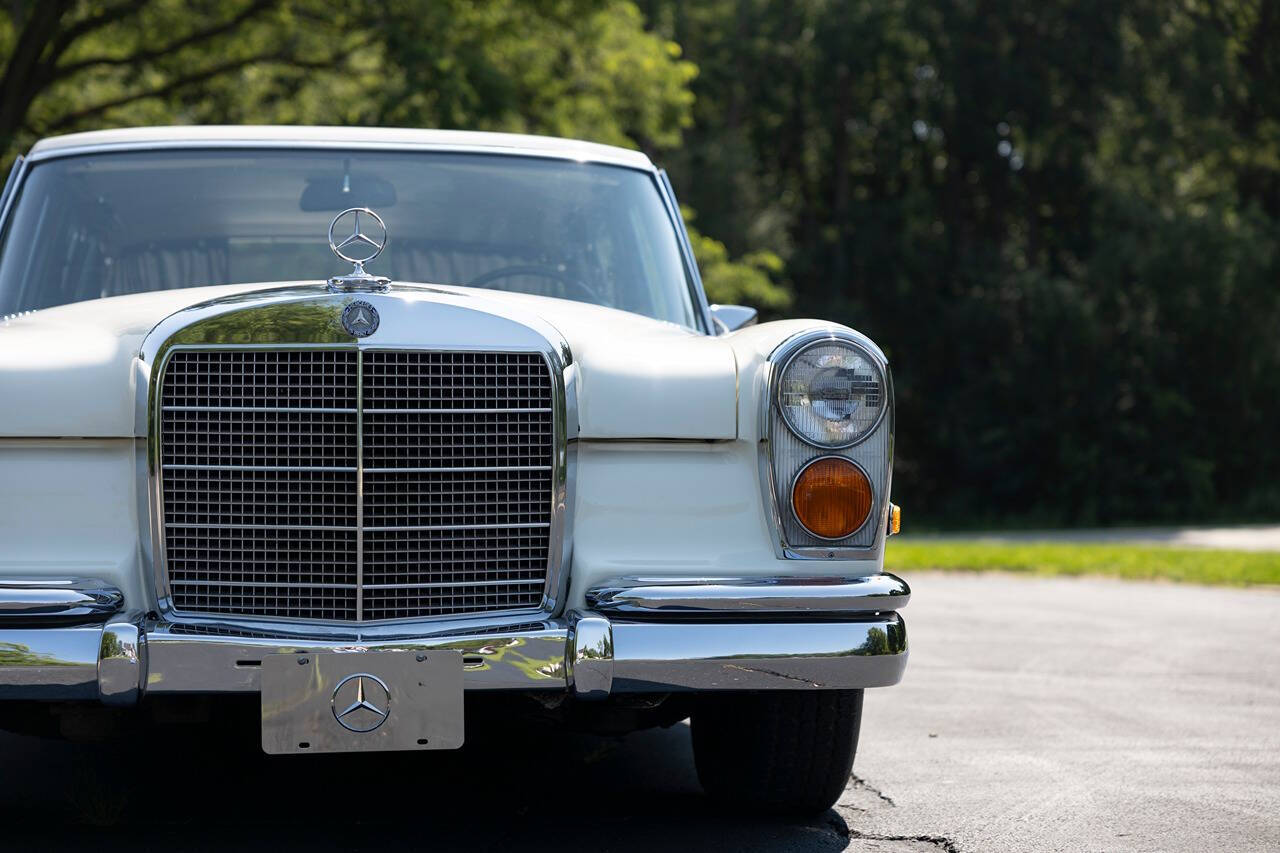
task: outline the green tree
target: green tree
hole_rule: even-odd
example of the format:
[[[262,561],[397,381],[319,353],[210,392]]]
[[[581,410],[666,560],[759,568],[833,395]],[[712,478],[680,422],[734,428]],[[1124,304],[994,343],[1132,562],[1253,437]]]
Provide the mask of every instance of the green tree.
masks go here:
[[[700,232],[693,224],[696,216],[690,208],[683,208],[682,212],[708,299],[712,303],[749,305],[758,309],[763,319],[772,319],[783,314],[792,304],[792,295],[786,287],[776,282],[783,272],[783,263],[776,253],[768,250],[749,252],[736,261],[731,260],[725,244]]]
[[[203,89],[215,81],[244,74],[268,66],[286,67],[298,73],[334,65],[343,51],[330,45],[331,27],[300,13],[300,5],[280,0],[120,0],[98,3],[73,0],[16,0],[0,10],[0,55],[6,57],[0,88],[0,140],[9,155],[41,136],[108,124],[142,123],[163,116],[167,121],[182,120],[181,105],[199,97]]]
[[[7,57],[0,86],[0,137],[10,157],[40,136],[105,126],[177,123],[252,122],[396,125],[508,130],[574,136],[628,146],[675,146],[689,121],[692,98],[687,85],[697,72],[674,44],[647,31],[635,5],[619,0],[481,0],[403,0],[333,4],[319,0],[122,0],[106,4],[69,0],[13,3],[0,12],[0,53]]]

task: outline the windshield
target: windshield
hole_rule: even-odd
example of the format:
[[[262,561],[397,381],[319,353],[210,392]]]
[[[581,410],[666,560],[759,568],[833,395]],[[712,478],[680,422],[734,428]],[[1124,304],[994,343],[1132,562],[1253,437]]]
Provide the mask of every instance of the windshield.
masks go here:
[[[696,325],[690,289],[674,229],[652,175],[628,168],[530,157],[426,152],[222,149],[102,153],[55,159],[34,165],[21,188],[0,246],[0,315],[116,295],[194,286],[320,278],[352,271],[329,252],[326,233],[332,216],[346,207],[369,207],[386,220],[388,245],[369,270],[397,281],[476,286],[572,299],[616,308],[691,327]]]

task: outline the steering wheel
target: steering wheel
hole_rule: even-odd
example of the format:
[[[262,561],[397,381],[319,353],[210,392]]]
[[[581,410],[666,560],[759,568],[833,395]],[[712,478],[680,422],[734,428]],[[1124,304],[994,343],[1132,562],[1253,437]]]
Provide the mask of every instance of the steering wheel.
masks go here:
[[[501,278],[524,275],[541,277],[554,280],[564,285],[567,291],[575,291],[593,304],[606,304],[596,291],[581,281],[571,277],[557,268],[544,265],[530,264],[528,265],[512,265],[503,267],[484,273],[466,284],[472,287],[483,287]]]

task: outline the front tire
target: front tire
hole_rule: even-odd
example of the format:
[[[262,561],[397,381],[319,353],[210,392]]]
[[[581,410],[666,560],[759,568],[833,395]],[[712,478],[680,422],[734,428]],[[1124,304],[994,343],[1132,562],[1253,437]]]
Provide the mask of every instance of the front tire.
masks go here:
[[[706,694],[699,697],[691,717],[693,751],[699,780],[709,796],[733,808],[786,814],[811,815],[827,810],[838,800],[849,779],[858,742],[864,691],[817,691]]]

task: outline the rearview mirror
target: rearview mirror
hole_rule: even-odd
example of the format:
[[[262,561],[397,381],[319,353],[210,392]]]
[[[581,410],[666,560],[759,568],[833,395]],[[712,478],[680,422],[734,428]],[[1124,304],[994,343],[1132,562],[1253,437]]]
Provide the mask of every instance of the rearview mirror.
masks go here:
[[[394,186],[384,178],[374,175],[347,174],[330,177],[309,179],[299,202],[301,211],[339,211],[355,207],[364,207],[377,210],[388,208],[396,203],[396,194]]]

